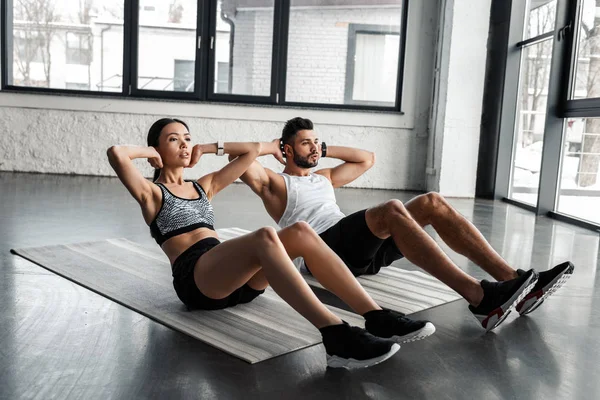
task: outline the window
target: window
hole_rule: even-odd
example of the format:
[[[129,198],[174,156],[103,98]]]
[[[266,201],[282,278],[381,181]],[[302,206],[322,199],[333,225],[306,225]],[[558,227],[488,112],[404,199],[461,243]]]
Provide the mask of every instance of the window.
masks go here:
[[[364,2],[362,6],[357,6],[355,1],[339,1],[334,7],[329,1],[319,1],[291,0],[287,57],[287,66],[286,101],[295,103],[356,104],[394,106],[396,102],[400,51],[400,26],[402,22],[402,1],[377,2],[381,5]]]
[[[582,0],[579,27],[577,38],[575,44],[575,53],[576,51],[574,74],[574,81],[571,92],[571,99],[600,98],[600,16],[596,10],[596,0]]]
[[[213,51],[214,67],[215,93],[255,96],[269,96],[271,92],[271,85],[274,15],[274,0],[254,1],[218,0],[216,12],[216,35]],[[221,66],[228,64],[226,85],[218,85],[216,81],[225,81]]]
[[[193,0],[155,1],[141,0],[139,4],[139,21],[137,41],[138,48],[136,89],[140,90],[193,92],[194,73],[197,47],[197,2]],[[179,60],[189,60],[184,62]],[[177,78],[176,74],[181,74]]]
[[[524,47],[522,51],[520,86],[518,105],[518,110],[513,147],[513,162],[511,190],[509,196],[514,199],[519,200],[532,205],[536,205],[538,193],[544,136],[549,79],[553,44],[553,39],[549,38],[539,43]]]
[[[600,171],[600,118],[568,118],[565,126],[565,130],[560,183],[558,201],[558,208],[559,212],[597,223],[600,223]]]
[[[407,11],[403,0],[205,0],[85,0],[77,1],[55,0],[4,0],[3,18],[12,18],[7,24],[0,24],[8,29],[5,50],[11,49],[9,54],[2,54],[3,88],[18,90],[24,87],[35,87],[52,92],[75,90],[99,91],[111,96],[223,101],[373,110],[400,111],[400,104]]]
[[[511,31],[507,36],[510,44],[521,30],[524,40],[508,49],[499,141],[496,193],[511,203],[551,217],[596,230],[600,227],[600,116],[600,87],[595,78],[600,75],[600,4],[597,0],[529,0],[511,3]],[[519,74],[517,93],[515,74]]]
[[[555,26],[557,0],[529,0],[529,5],[530,9],[527,17],[527,31],[525,37],[527,39],[554,32]]]
[[[4,84],[27,87],[41,87],[55,89],[73,89],[78,84],[77,90],[109,91],[120,90],[122,85],[123,57],[123,0],[91,0],[76,2],[61,2],[54,0],[43,2],[32,0],[15,0],[8,3],[13,15],[7,40],[12,42],[12,53],[7,55],[6,62],[11,66],[6,71],[12,71]],[[97,58],[92,57],[95,51]]]
[[[380,26],[350,24],[349,30],[345,95],[345,104],[386,105],[391,107],[395,106],[400,38],[399,33],[399,27],[394,31],[390,32],[382,31]]]

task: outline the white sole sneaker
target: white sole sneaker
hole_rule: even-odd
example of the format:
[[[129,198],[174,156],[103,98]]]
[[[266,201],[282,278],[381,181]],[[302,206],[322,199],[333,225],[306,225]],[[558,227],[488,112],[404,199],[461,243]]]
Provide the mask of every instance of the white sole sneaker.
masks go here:
[[[543,303],[546,298],[555,292],[569,280],[574,270],[574,267],[572,263],[568,263],[563,271],[544,287],[534,292],[531,292],[517,305],[516,310],[521,315],[525,315],[530,313],[539,307]]]
[[[386,353],[378,357],[370,359],[364,360],[358,360],[351,358],[342,358],[334,355],[334,356],[327,355],[327,366],[331,368],[335,368],[356,369],[369,367],[380,363],[388,359],[394,355],[400,348],[400,344],[393,344],[390,350]]]
[[[424,327],[416,331],[410,333],[403,336],[399,336],[395,335],[388,339],[396,341],[398,343],[407,343],[421,340],[427,337],[432,335],[436,330],[435,326],[431,322],[427,322]]]
[[[516,291],[510,299],[503,304],[486,315],[477,314],[473,314],[487,332],[488,332],[497,327],[505,320],[516,306],[519,303],[526,297],[535,285],[537,281],[537,275],[533,275],[521,286],[521,290]]]

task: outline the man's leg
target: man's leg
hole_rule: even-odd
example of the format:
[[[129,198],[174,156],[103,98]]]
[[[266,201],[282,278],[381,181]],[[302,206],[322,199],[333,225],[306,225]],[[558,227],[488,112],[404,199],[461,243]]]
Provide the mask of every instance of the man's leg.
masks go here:
[[[487,331],[499,325],[533,288],[537,279],[537,274],[533,269],[525,272],[517,278],[501,282],[478,281],[468,275],[455,265],[413,217],[400,201],[392,200],[368,210],[365,215],[367,226],[374,235],[382,239],[391,236],[399,250],[404,254],[407,259],[428,272],[446,284],[465,298],[471,304],[469,308]]]
[[[417,197],[405,203],[405,207],[413,218],[422,226],[432,225],[443,241],[454,251],[466,257],[484,270],[498,281],[503,281],[517,278],[517,273],[491,246],[475,226],[457,211],[438,193],[431,192]]]
[[[458,293],[472,305],[478,305],[483,297],[483,290],[479,282],[456,266],[437,244],[413,218],[400,201],[392,200],[373,208],[368,209],[365,215],[367,226],[374,235],[382,239],[392,237],[397,247],[407,259],[443,282]]]

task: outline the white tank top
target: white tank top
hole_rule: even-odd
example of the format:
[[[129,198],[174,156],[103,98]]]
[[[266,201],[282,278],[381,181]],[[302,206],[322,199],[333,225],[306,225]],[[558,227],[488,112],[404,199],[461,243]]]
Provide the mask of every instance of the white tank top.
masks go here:
[[[282,229],[300,221],[305,221],[319,234],[325,231],[346,216],[341,211],[337,204],[333,187],[330,181],[325,177],[321,175],[313,173],[307,176],[292,176],[284,173],[280,173],[286,183],[287,193],[287,203],[286,208],[278,224]]]

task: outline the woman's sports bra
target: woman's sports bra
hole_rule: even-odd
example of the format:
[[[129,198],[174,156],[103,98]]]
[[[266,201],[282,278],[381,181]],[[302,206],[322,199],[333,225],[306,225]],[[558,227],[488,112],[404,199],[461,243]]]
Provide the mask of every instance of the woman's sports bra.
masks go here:
[[[170,238],[199,228],[204,227],[214,230],[214,213],[213,208],[207,197],[203,188],[195,181],[191,181],[200,196],[198,199],[187,199],[181,198],[173,194],[161,183],[157,183],[162,192],[162,202],[160,210],[150,225],[151,236],[161,245]]]

